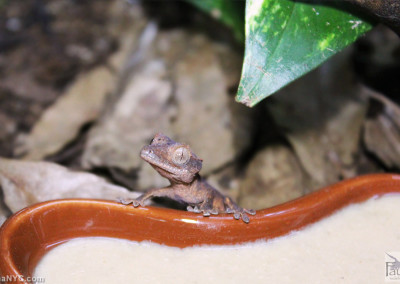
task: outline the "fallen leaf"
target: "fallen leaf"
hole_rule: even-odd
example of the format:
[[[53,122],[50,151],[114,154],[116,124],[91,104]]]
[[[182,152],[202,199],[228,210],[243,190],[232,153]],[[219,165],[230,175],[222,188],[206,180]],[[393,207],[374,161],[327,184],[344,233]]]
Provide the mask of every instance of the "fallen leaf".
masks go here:
[[[172,129],[177,139],[190,145],[198,157],[204,159],[202,173],[207,174],[231,161],[240,153],[249,146],[252,128],[250,112],[237,104],[233,105],[233,99],[228,95],[232,73],[236,71],[236,84],[239,80],[240,69],[239,56],[225,47],[217,46],[202,36],[194,36],[189,38],[190,52],[186,53],[176,65],[174,74],[175,82],[175,98],[178,114],[172,125]],[[224,57],[239,64],[231,66],[230,71],[224,69],[220,58]]]
[[[135,48],[140,44],[139,36],[143,31],[149,21],[144,14],[143,10],[141,8],[139,3],[133,5],[131,3],[120,1],[114,1],[111,7],[110,12],[112,20],[110,21],[108,26],[106,27],[112,36],[118,38],[119,45],[119,49],[113,54],[109,58],[107,65],[120,74],[128,61],[133,59],[128,57]]]
[[[388,98],[380,94],[371,92],[369,96],[369,106],[367,118],[364,124],[364,131],[363,135],[364,143],[368,151],[375,155],[387,168],[400,168],[400,107]]]
[[[113,110],[102,118],[101,122],[90,131],[84,154],[82,160],[84,167],[116,167],[127,170],[138,167],[142,163],[139,154],[140,149],[146,144],[157,131],[166,131],[169,114],[163,111],[168,103],[172,89],[172,85],[166,80],[162,79],[166,73],[164,67],[160,64],[160,75],[154,74],[136,76],[130,83],[120,99],[114,106]],[[156,67],[150,63],[147,68]],[[157,64],[157,62],[151,62]]]
[[[128,171],[139,167],[142,162],[139,156],[140,149],[151,139],[155,132],[159,131],[169,132],[165,130],[172,115],[165,111],[169,103],[172,87],[170,81],[166,80],[167,74],[167,67],[164,61],[156,57],[157,51],[153,47],[158,45],[154,44],[154,38],[158,28],[151,22],[143,31],[138,49],[130,56],[131,60],[125,65],[124,71],[118,84],[117,91],[113,93],[100,121],[90,130],[82,159],[82,164],[85,168],[102,167],[116,168]]]
[[[149,142],[156,132],[163,132],[176,140],[190,145],[196,154],[204,160],[202,173],[208,173],[229,163],[249,145],[252,128],[250,111],[238,104],[233,105],[233,99],[229,97],[229,88],[238,83],[240,75],[241,56],[227,46],[214,43],[202,35],[190,33],[183,30],[165,31],[156,31],[153,24],[149,24],[141,37],[144,42],[139,45],[139,49],[134,52],[118,87],[119,92],[114,93],[101,119],[90,131],[82,161],[83,166],[87,168],[100,167],[117,168],[129,174],[133,168],[138,170],[137,188],[147,188],[161,185],[166,183],[165,179],[160,178],[156,172],[143,164],[138,154],[141,148]]]
[[[4,195],[1,189],[1,185],[0,188],[0,227],[5,221],[12,213],[9,209],[4,202]]]
[[[87,198],[115,200],[119,198],[135,198],[140,194],[135,192],[131,192],[124,188],[109,183],[104,179],[89,173],[71,171],[64,167],[50,162],[41,162],[23,161],[0,158],[0,184],[3,191],[4,202],[13,213],[23,208],[36,203],[54,199],[75,198]]]
[[[43,86],[39,84],[33,79],[32,75],[27,72],[19,73],[12,74],[2,79],[0,83],[0,87],[7,89],[12,91],[14,95],[24,99],[31,99],[35,101],[46,102],[53,101],[56,97],[56,93],[53,89]]]
[[[262,209],[294,199],[303,195],[307,190],[307,179],[295,155],[287,146],[281,145],[275,145],[273,146],[268,146],[256,154],[249,164],[246,171],[245,177],[240,186],[240,193],[238,201],[241,206],[245,208]]]
[[[0,204],[0,227],[3,222],[4,224],[4,222],[7,218],[9,215],[8,209],[7,211],[6,208],[5,209],[1,203]]]
[[[237,167],[234,163],[232,163],[222,169],[207,176],[206,181],[211,185],[219,191],[225,195],[230,197],[237,202],[239,198],[240,191],[240,187],[243,176],[239,174],[239,171]]]
[[[83,125],[95,119],[101,110],[106,96],[113,86],[113,76],[111,72],[104,67],[99,67],[79,77],[63,96],[57,100],[55,104],[45,111],[43,115],[35,125],[31,132],[23,143],[15,150],[17,155],[24,153],[23,159],[28,160],[40,160],[47,156],[55,153],[76,136]]]
[[[349,51],[345,52],[337,55],[319,68],[280,91],[271,101],[267,101],[266,105],[278,126],[283,130],[285,136],[292,146],[302,166],[313,182],[312,189],[316,189],[336,182],[343,177],[348,178],[356,174],[356,159],[359,148],[362,124],[365,117],[367,104],[360,94],[363,93],[362,87],[356,82],[349,66]]]
[[[115,89],[115,83],[132,49],[137,43],[137,38],[143,28],[145,21],[140,9],[136,9],[131,13],[124,12],[126,3],[118,3],[121,1],[115,1],[111,8],[111,19],[105,28],[109,29],[111,34],[119,34],[119,39],[120,49],[111,56],[107,63],[88,72],[80,75],[67,89],[55,103],[47,109],[28,135],[23,138],[20,145],[15,149],[15,154],[26,160],[41,160],[46,157],[56,153],[75,138],[84,125],[97,119],[106,104],[106,96]]]

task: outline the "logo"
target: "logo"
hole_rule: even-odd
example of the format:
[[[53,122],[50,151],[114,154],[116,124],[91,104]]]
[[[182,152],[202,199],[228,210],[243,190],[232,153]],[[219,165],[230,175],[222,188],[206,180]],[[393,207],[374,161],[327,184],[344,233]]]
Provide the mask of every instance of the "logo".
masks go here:
[[[392,282],[399,282],[400,284],[400,252],[386,252],[385,259],[385,281]]]

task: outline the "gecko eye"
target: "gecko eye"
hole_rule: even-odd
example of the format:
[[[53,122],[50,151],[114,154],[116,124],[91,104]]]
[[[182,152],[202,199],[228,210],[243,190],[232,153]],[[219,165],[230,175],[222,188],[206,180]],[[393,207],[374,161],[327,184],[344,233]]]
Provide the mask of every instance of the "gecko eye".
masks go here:
[[[188,162],[190,158],[191,155],[189,150],[187,148],[183,147],[178,147],[174,152],[172,158],[173,162],[177,165],[182,165]]]

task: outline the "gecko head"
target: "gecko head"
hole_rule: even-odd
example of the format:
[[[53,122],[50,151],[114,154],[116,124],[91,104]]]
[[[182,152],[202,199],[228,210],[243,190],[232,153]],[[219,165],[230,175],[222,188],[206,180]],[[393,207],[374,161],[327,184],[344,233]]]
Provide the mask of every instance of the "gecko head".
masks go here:
[[[191,150],[189,146],[175,141],[165,135],[157,133],[149,145],[143,147],[140,154],[141,158],[147,162],[160,173],[159,174],[171,181],[179,183],[191,183],[202,168],[202,160],[195,155]]]

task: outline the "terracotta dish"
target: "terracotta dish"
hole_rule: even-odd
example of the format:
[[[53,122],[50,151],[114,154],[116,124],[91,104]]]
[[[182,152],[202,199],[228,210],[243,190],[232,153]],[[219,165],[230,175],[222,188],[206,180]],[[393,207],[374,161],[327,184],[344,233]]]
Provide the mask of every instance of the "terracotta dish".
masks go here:
[[[50,201],[34,205],[20,211],[7,220],[0,229],[0,275],[6,276],[31,276],[35,266],[46,251],[70,239],[80,237],[99,236],[119,238],[138,241],[147,240],[170,246],[183,247],[204,244],[233,244],[263,239],[268,239],[283,235],[314,222],[349,204],[363,201],[372,197],[388,193],[400,192],[400,175],[386,174],[376,174],[356,178],[335,184],[303,197],[268,209],[259,210],[255,216],[251,216],[249,225],[233,219],[232,215],[222,215],[206,217],[190,212],[161,208],[149,207],[135,208],[110,201],[75,199]]]

